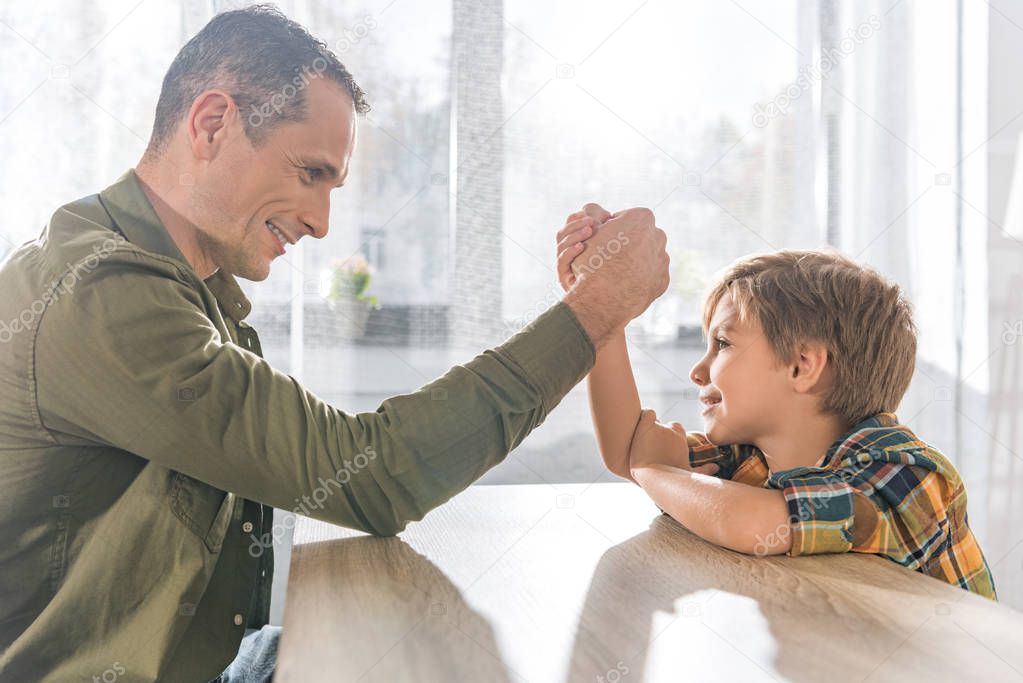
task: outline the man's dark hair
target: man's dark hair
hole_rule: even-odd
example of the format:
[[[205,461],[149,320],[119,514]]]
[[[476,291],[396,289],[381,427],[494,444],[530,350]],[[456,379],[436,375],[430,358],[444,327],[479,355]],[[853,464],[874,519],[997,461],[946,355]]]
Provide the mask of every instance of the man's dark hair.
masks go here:
[[[274,126],[286,121],[304,121],[307,114],[305,90],[311,78],[326,77],[341,85],[351,97],[358,113],[366,113],[370,108],[361,89],[346,68],[324,42],[314,37],[303,27],[269,5],[254,5],[243,9],[224,12],[213,17],[177,54],[163,80],[147,155],[160,153],[176,127],[202,92],[215,88],[224,90],[234,99],[248,139],[256,146],[263,143]]]

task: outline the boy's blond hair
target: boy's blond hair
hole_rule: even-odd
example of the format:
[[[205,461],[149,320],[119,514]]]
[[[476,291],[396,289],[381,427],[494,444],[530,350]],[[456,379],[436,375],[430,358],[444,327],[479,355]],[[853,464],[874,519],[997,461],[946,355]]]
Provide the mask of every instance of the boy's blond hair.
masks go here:
[[[818,341],[826,347],[833,381],[824,393],[821,411],[841,417],[850,427],[863,419],[880,412],[894,412],[909,385],[914,370],[916,351],[916,333],[911,306],[898,287],[875,271],[835,252],[787,250],[745,257],[735,262],[725,271],[704,302],[703,325],[705,334],[720,300],[728,294],[740,320],[757,322],[781,362],[792,361],[799,341]]]

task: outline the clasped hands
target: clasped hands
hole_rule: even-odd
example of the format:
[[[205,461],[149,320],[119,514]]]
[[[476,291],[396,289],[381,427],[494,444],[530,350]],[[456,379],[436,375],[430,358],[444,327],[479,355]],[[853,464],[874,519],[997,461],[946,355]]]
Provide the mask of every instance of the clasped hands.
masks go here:
[[[612,214],[596,203],[588,203],[581,210],[569,215],[564,226],[557,234],[557,272],[560,285],[568,292],[581,279],[595,272],[619,250],[628,246],[628,237],[602,235],[600,240],[593,239],[605,224],[614,219],[626,216],[633,212],[647,212],[641,218],[653,225],[654,215],[646,209],[630,209]],[[690,457],[685,428],[678,422],[667,424],[658,422],[654,410],[642,409],[629,449],[629,463],[630,473],[645,467],[668,466],[705,474],[715,474],[719,468],[716,464],[708,464],[693,468],[690,463]]]

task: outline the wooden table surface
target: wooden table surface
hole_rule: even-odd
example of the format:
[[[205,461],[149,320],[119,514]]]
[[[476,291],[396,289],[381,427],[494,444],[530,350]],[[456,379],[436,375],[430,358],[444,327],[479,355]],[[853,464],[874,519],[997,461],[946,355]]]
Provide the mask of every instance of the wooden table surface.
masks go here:
[[[796,558],[754,558],[709,545],[662,515],[636,486],[625,484],[474,486],[392,539],[375,538],[302,517],[297,522],[276,681],[455,682],[551,681],[626,682],[695,680],[762,681],[1023,680],[1023,614],[877,557],[852,554]]]

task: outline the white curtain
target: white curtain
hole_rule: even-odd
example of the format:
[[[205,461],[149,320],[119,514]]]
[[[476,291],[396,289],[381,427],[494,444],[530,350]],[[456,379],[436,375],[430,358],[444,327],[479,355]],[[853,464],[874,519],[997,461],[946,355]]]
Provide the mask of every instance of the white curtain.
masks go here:
[[[351,182],[334,198],[330,236],[277,264],[268,281],[247,287],[268,360],[344,410],[372,410],[387,396],[414,389],[468,356],[459,343],[481,346],[517,330],[559,297],[553,273],[553,235],[566,215],[587,201],[653,207],[670,239],[673,287],[631,330],[638,383],[646,403],[667,419],[699,424],[687,371],[699,353],[699,302],[715,270],[751,251],[832,244],[898,280],[915,303],[920,334],[919,370],[899,415],[957,462],[975,499],[983,496],[988,479],[986,403],[989,353],[986,238],[984,208],[986,111],[985,6],[951,0],[762,0],[618,3],[432,0],[361,0],[340,5],[322,0],[293,0],[280,6],[336,50],[368,92],[374,110],[362,122]],[[22,2],[0,6],[0,153],[1,255],[35,237],[57,205],[101,189],[138,160],[148,138],[162,76],[179,47],[217,11],[247,4],[231,0],[70,2],[60,18],[39,14]],[[583,392],[578,389],[487,482],[590,481],[602,476]],[[382,301],[359,344],[334,340],[319,287],[332,259],[363,253],[375,268],[371,291]],[[971,505],[971,520],[983,538],[984,507]]]

